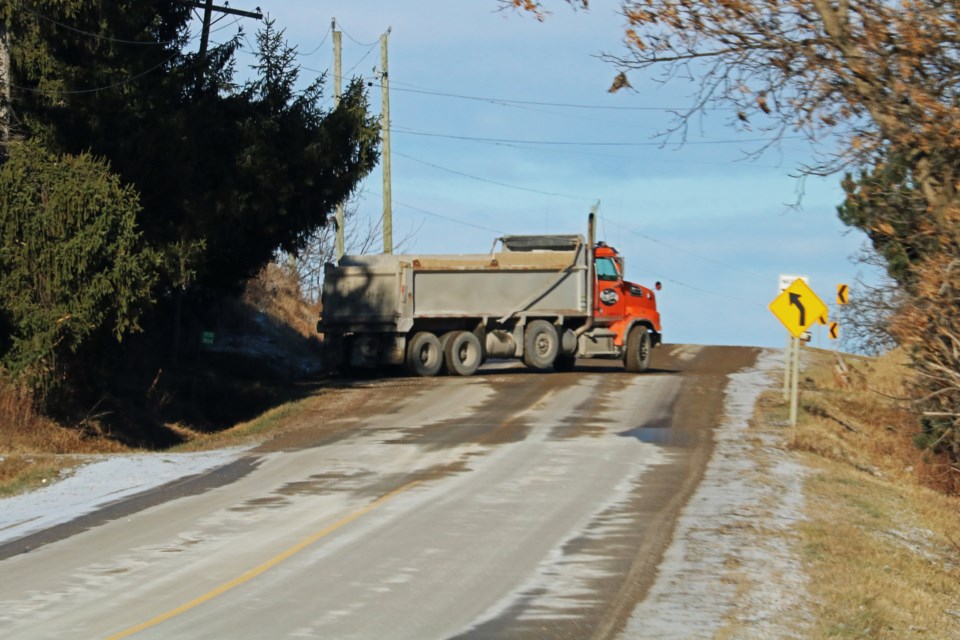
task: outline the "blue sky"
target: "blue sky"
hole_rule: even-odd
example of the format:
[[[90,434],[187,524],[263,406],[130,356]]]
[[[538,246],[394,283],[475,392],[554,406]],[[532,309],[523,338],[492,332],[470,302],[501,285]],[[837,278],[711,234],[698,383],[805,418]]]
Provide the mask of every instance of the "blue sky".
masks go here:
[[[841,225],[834,210],[842,198],[838,176],[805,180],[801,209],[791,208],[802,186],[795,177],[800,164],[814,162],[813,151],[804,139],[787,139],[754,161],[744,157],[762,146],[763,131],[737,131],[727,123],[728,112],[713,111],[693,121],[686,145],[657,138],[673,121],[669,109],[687,106],[696,86],[680,82],[663,86],[636,72],[629,76],[635,91],[607,92],[616,71],[598,57],[601,52],[621,54],[622,19],[616,2],[593,0],[590,11],[574,11],[558,0],[546,22],[498,9],[497,0],[373,0],[334,2],[260,0],[260,5],[304,56],[300,60],[305,80],[332,68],[331,18],[335,16],[343,35],[343,71],[372,81],[370,101],[379,112],[381,96],[374,70],[380,63],[378,37],[390,27],[389,54],[394,240],[407,238],[404,251],[428,253],[485,253],[499,233],[584,233],[590,206],[600,200],[600,235],[625,255],[629,279],[650,286],[659,279],[665,286],[658,296],[666,342],[783,347],[787,333],[766,307],[776,294],[779,273],[806,274],[824,302],[832,302],[836,283],[851,283],[862,268],[849,259],[862,247],[864,236]],[[382,176],[378,168],[366,181],[358,197],[358,216],[382,217]],[[814,344],[829,345],[826,335],[815,331]],[[254,21],[242,20],[252,42]],[[252,60],[241,54],[239,67]],[[232,26],[217,33],[233,34]]]

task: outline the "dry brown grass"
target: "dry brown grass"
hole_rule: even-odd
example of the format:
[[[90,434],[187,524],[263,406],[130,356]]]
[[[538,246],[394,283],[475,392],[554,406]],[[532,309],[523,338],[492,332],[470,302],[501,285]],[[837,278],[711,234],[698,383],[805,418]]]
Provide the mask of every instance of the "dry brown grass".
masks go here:
[[[95,424],[85,425],[73,429],[64,427],[36,412],[32,394],[24,386],[16,384],[0,372],[0,496],[11,495],[56,479],[61,471],[77,465],[75,454],[114,452],[127,450],[124,446],[100,433]]]
[[[810,350],[805,353],[809,364],[802,376],[801,407],[805,416],[805,428],[798,431],[792,445],[798,449],[814,452],[831,459],[849,463],[864,470],[896,481],[917,483],[947,494],[960,495],[960,473],[952,469],[947,458],[918,448],[914,443],[914,437],[920,433],[920,422],[909,399],[912,372],[904,355],[898,350],[877,358],[842,357],[842,366],[832,353]]]
[[[848,372],[838,371],[833,353],[807,351],[801,381],[801,413],[790,445],[803,453],[814,470],[805,487],[808,520],[800,527],[805,568],[811,580],[810,590],[815,599],[813,638],[960,638],[960,504],[955,485],[943,480],[943,462],[917,449],[912,440],[919,423],[902,399],[906,394],[910,373],[901,354],[895,353],[876,359],[845,358]],[[782,395],[770,391],[759,407],[766,420],[782,420]]]
[[[319,303],[311,305],[304,300],[296,274],[274,263],[270,263],[254,278],[249,281],[241,300],[268,315],[277,323],[291,328],[308,340],[319,340],[316,326],[320,310]]]

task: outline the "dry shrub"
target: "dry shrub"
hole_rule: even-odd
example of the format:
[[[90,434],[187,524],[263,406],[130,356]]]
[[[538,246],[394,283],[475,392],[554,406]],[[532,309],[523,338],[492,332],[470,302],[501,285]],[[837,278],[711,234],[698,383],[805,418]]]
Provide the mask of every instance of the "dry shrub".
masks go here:
[[[320,310],[319,303],[312,304],[306,301],[301,291],[299,278],[295,271],[283,267],[275,263],[270,263],[254,278],[248,281],[242,299],[246,303],[266,314],[277,323],[288,326],[308,340],[319,340],[316,325]]]
[[[955,228],[951,228],[952,233],[943,232],[938,238],[942,249],[914,268],[917,280],[911,303],[892,319],[893,331],[899,342],[908,352],[916,373],[912,381],[912,394],[916,399],[916,406],[922,417],[923,432],[917,435],[917,443],[930,451],[932,458],[953,463],[954,474],[960,475],[960,316],[955,311],[960,303],[960,258],[960,241]],[[949,209],[953,221],[960,220],[960,206]],[[949,475],[946,468],[941,475]]]
[[[32,394],[26,385],[15,384],[0,370],[0,428],[6,437],[0,440],[0,446],[9,441],[12,433],[28,432],[38,417],[35,408]]]
[[[914,388],[914,373],[905,354],[899,349],[877,358],[842,356],[848,375],[838,376],[836,356],[823,352],[808,351],[809,364],[805,376],[801,398],[806,420],[794,439],[793,446],[880,476],[900,481],[910,481],[933,488],[944,493],[960,495],[960,474],[952,467],[946,454],[938,454],[918,448],[914,440],[923,431],[911,394]]]
[[[5,497],[56,479],[63,470],[80,464],[80,458],[69,454],[81,454],[115,452],[125,451],[126,447],[101,433],[96,423],[84,423],[71,428],[63,426],[37,412],[33,395],[26,385],[17,383],[0,369],[0,497]]]
[[[46,453],[50,454],[103,452],[124,450],[123,446],[105,436],[96,424],[82,424],[72,428],[63,426],[37,412],[32,392],[24,385],[18,383],[0,371],[0,453],[5,454],[5,464],[11,464],[10,456],[16,454]]]

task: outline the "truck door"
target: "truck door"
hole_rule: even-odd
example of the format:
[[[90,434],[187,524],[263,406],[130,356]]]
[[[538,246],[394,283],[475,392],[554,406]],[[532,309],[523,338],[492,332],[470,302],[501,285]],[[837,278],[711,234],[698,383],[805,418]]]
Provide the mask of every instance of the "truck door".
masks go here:
[[[595,263],[596,280],[594,284],[594,316],[596,321],[604,325],[610,324],[625,317],[626,297],[623,287],[622,275],[615,259],[611,257],[602,256],[596,258]]]

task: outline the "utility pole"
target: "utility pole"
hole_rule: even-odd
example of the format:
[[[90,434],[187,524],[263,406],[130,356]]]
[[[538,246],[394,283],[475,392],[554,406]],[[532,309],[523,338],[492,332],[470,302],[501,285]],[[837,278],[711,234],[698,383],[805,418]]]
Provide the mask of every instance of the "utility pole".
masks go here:
[[[201,37],[199,53],[199,57],[201,61],[205,60],[208,46],[209,34],[211,23],[213,4],[213,0],[205,0],[203,16]]]
[[[188,0],[183,3],[194,8],[204,9],[203,22],[199,52],[199,57],[202,62],[205,59],[208,46],[212,15],[213,11],[229,15],[235,15],[260,20],[264,17],[259,8],[254,12],[240,10],[225,6],[214,5],[212,0]]]
[[[9,45],[9,36],[6,24],[0,23],[0,83],[3,83],[0,87],[0,144],[4,144],[10,140],[11,116],[11,110],[10,71],[11,67]]]
[[[334,17],[331,23],[331,27],[333,36],[334,56],[334,108],[336,109],[340,102],[342,78],[341,70],[342,52],[342,33],[336,29],[336,21]],[[335,248],[335,258],[337,262],[341,259],[345,252],[345,220],[343,202],[337,204],[335,218],[336,225]]]
[[[203,9],[203,23],[198,57],[201,65],[205,64],[213,12],[262,20],[263,16],[259,9],[253,12],[240,10],[225,6],[214,5],[212,0],[181,0],[184,4],[193,8]],[[177,293],[173,354],[173,360],[176,366],[179,352],[182,317],[182,306],[183,288],[178,286]],[[202,67],[201,72],[198,76],[195,91],[198,96],[203,88]]]
[[[381,123],[382,127],[383,153],[382,171],[383,175],[384,217],[383,225],[384,245],[384,253],[391,254],[393,250],[392,229],[391,161],[390,140],[389,83],[387,40],[391,28],[386,31],[380,38],[381,50],[381,63],[382,113]]]

